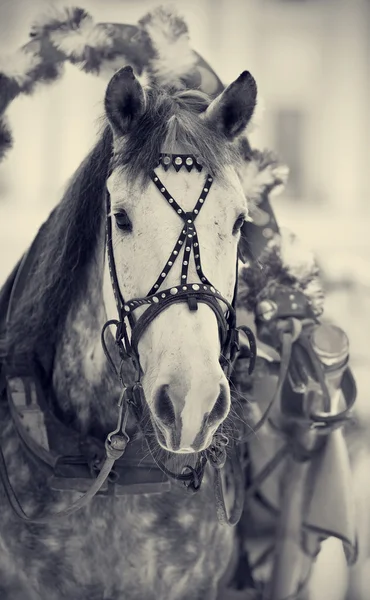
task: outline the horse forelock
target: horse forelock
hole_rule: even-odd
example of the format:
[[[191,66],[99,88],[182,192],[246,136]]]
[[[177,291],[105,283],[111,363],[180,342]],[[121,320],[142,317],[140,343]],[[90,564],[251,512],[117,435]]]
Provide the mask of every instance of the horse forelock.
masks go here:
[[[208,173],[222,180],[225,168],[231,164],[237,165],[241,159],[239,143],[229,143],[225,137],[214,128],[210,127],[204,119],[198,117],[205,112],[211,102],[210,98],[202,92],[197,90],[174,90],[163,88],[151,87],[146,89],[146,100],[145,111],[137,120],[134,127],[115,148],[114,167],[123,167],[126,176],[130,183],[140,180],[147,181],[153,169],[157,166],[160,153],[164,151],[168,153],[184,152],[195,155]]]

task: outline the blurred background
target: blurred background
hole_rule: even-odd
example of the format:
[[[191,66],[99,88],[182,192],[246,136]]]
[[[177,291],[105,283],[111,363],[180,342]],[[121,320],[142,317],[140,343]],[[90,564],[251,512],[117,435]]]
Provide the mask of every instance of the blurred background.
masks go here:
[[[290,182],[283,195],[273,201],[280,225],[290,226],[315,252],[322,268],[327,290],[326,315],[344,329],[350,336],[353,368],[358,382],[360,407],[366,414],[370,405],[370,352],[368,339],[370,332],[370,178],[369,174],[370,126],[370,0],[187,0],[174,2],[188,23],[193,48],[211,65],[226,85],[247,68],[256,78],[265,108],[263,121],[250,138],[254,147],[274,149],[290,167]],[[14,147],[0,166],[0,284],[33,238],[39,226],[60,198],[66,182],[94,143],[107,79],[81,73],[75,66],[67,65],[63,79],[50,86],[39,86],[34,96],[17,98],[8,111],[15,142]],[[35,0],[0,0],[0,56],[2,60],[26,42],[33,18],[44,10],[46,3]],[[157,0],[81,0],[74,3],[87,10],[97,22],[133,23],[161,2]],[[67,4],[59,1],[50,3],[61,7]]]

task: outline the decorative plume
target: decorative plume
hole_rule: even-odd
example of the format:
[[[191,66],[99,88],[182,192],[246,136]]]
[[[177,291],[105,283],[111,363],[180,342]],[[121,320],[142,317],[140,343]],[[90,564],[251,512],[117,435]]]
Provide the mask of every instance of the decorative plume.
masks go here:
[[[178,88],[185,87],[181,78],[194,70],[196,63],[196,56],[190,46],[188,30],[187,26],[184,20],[176,14],[176,8],[167,6],[160,6],[140,20],[139,23],[150,39],[154,53],[154,57],[149,62],[149,69],[154,80],[160,84]]]
[[[239,172],[244,192],[248,201],[248,207],[252,218],[258,207],[266,190],[270,195],[278,195],[283,190],[287,180],[289,172],[288,167],[279,161],[276,155],[271,151],[267,150],[261,151],[256,149],[251,151],[249,161],[244,161],[240,167]]]
[[[281,228],[279,233],[274,236],[267,244],[258,261],[252,262],[242,269],[240,273],[240,286],[238,303],[254,313],[258,302],[269,297],[272,291],[283,287],[300,291],[307,297],[314,315],[321,316],[324,306],[324,294],[317,263],[312,252],[298,239],[296,235],[287,229]]]

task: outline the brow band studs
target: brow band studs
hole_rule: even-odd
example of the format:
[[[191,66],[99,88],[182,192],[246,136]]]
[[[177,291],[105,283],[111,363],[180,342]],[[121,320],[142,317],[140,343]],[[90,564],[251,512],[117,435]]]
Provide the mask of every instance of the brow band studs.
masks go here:
[[[199,173],[202,170],[203,166],[200,162],[199,158],[192,155],[182,154],[160,154],[158,165],[163,167],[166,172],[172,165],[177,173],[184,166],[189,173],[194,167]]]

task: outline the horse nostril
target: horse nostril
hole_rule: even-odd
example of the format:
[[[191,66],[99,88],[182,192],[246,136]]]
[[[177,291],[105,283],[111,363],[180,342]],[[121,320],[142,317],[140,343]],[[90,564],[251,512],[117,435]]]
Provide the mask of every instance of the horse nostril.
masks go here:
[[[168,385],[164,385],[159,388],[154,401],[154,412],[157,417],[161,420],[164,425],[170,426],[174,424],[176,419],[173,404],[169,396],[168,391]]]
[[[208,425],[212,425],[223,420],[226,416],[228,412],[229,407],[228,396],[224,386],[221,386],[221,390],[219,395],[213,407],[211,412],[209,413],[207,421]]]

